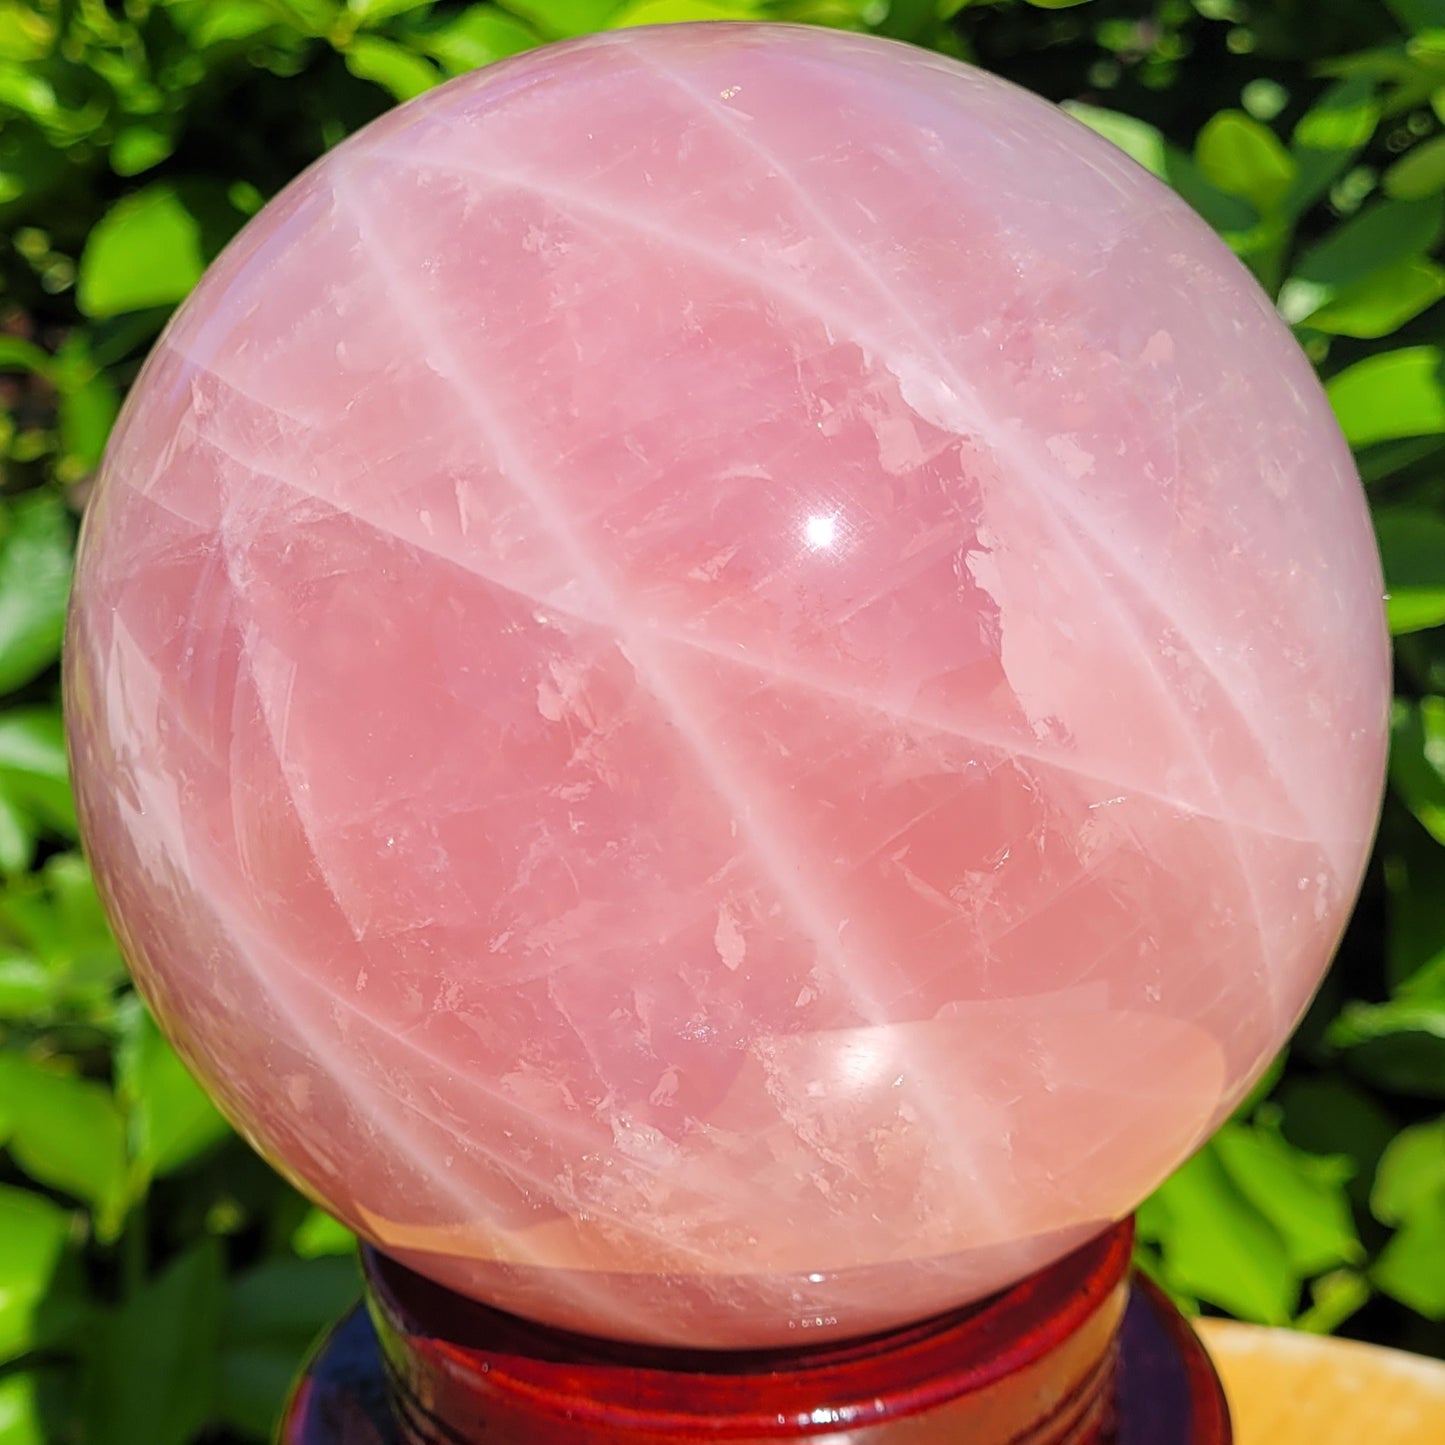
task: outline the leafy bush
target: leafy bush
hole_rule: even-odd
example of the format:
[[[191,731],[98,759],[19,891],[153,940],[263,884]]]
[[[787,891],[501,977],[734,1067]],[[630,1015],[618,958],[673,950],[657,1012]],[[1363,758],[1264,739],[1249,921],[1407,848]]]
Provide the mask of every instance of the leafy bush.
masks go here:
[[[1335,967],[1293,1047],[1232,1123],[1141,1210],[1141,1262],[1187,1304],[1445,1354],[1445,787],[1445,271],[1445,0],[607,0],[450,4],[408,0],[0,0],[0,857],[0,1444],[170,1445],[263,1439],[303,1350],[356,1292],[349,1239],[241,1147],[180,1065],[129,988],[79,854],[59,723],[56,667],[77,515],[122,395],[165,317],[236,228],[305,163],[392,103],[510,52],[598,27],[731,15],[869,28],[976,60],[1062,103],[1180,191],[1250,264],[1321,371],[1369,487],[1388,576],[1399,667],[1390,791],[1362,902]]]

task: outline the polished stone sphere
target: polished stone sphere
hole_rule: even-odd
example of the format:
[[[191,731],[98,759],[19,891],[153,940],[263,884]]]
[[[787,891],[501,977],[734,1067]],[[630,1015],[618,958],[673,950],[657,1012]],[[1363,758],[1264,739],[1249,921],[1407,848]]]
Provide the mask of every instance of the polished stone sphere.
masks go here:
[[[86,518],[67,653],[68,721],[83,827],[103,895],[139,984],[179,1049],[247,1138],[313,1198],[412,1268],[510,1311],[606,1336],[710,1347],[772,1346],[882,1329],[979,1298],[1044,1265],[1129,1210],[1221,1122],[1294,1027],[1342,932],[1369,846],[1381,782],[1388,676],[1379,569],[1358,477],[1310,367],[1248,273],[1180,200],[1102,140],[1038,99],[953,61],[871,38],[783,26],[688,26],[608,34],[511,59],[402,106],[329,154],[249,224],[168,328],[128,403]]]

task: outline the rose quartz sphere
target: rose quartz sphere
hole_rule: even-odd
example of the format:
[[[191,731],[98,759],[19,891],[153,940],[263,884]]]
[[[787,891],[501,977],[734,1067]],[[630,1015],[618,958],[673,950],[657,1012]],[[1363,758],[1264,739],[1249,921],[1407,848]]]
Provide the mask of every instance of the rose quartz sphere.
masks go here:
[[[255,1146],[353,1229],[428,1276],[513,1312],[604,1335],[702,1347],[773,1346],[878,1330],[977,1299],[1048,1263],[1130,1209],[1221,1122],[1297,1022],[1341,932],[1366,858],[1381,780],[1388,667],[1379,570],[1358,478],[1311,369],[1251,278],[1185,205],[1113,148],[1040,100],[950,60],[874,39],[799,28],[691,26],[611,34],[526,55],[451,84],[369,126],[290,187],[228,249],[169,328],[130,399],[87,516],[67,655],[70,734],[84,828],[102,892],[141,987],[184,1056]]]

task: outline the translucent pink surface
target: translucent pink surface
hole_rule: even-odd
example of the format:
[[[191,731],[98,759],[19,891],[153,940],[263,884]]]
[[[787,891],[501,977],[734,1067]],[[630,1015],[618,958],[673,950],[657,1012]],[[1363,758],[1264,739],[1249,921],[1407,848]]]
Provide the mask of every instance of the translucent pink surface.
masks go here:
[[[257,1147],[344,1220],[420,1271],[508,1308],[584,1330],[681,1344],[760,1345],[878,1329],[992,1292],[1128,1210],[1219,1122],[1296,1022],[1346,919],[1367,849],[1381,777],[1387,665],[1377,562],[1357,477],[1310,368],[1248,275],[1182,203],[1108,145],[1033,97],[941,58],[864,38],[797,29],[688,27],[614,34],[516,59],[432,93],[343,144],[248,227],[167,332],[129,404],[87,519],[67,661],[72,748],[91,856],[136,975],[179,1047]]]

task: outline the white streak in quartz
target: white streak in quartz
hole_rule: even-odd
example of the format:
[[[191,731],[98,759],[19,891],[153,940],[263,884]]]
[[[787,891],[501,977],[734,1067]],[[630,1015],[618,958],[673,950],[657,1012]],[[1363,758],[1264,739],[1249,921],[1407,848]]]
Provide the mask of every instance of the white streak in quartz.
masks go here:
[[[572,1138],[585,1152],[599,1148],[599,1137],[576,1128],[555,1114],[541,1120],[502,1091],[471,1075],[457,1075],[445,1060],[363,1009],[355,1000],[316,980],[305,967],[280,967],[262,974],[251,960],[276,956],[277,940],[254,938],[254,930],[228,902],[232,891],[211,886],[206,891],[236,945],[234,955],[277,1002],[298,1041],[311,1050],[327,1076],[345,1089],[361,1117],[378,1126],[392,1119],[395,1128],[383,1131],[389,1144],[435,1182],[469,1222],[486,1222],[489,1212],[485,1197],[458,1187],[446,1160],[419,1148],[412,1130],[394,1116],[393,1105],[412,1111],[455,1139],[462,1150],[491,1159],[506,1176],[527,1181],[561,1207],[584,1210],[639,1241],[645,1251],[693,1259],[704,1272],[717,1265],[712,1254],[667,1235],[641,1218],[611,1210],[597,1199],[571,1200],[554,1179],[527,1166],[515,1153],[487,1145],[473,1131],[438,1116],[415,1100],[372,1085],[365,1072],[349,1069],[344,1051],[328,1048],[336,1030],[299,1003],[289,982],[301,983],[345,1016],[375,1030],[388,1043],[438,1069],[458,1087],[481,1098],[526,1126],[542,1123],[552,1138]],[[274,650],[258,649],[255,625],[245,629],[242,654],[251,677],[278,767],[291,786],[293,807],[324,887],[359,944],[363,939],[324,861],[303,802],[307,791],[287,766],[285,739],[292,664]],[[508,1243],[500,1254],[544,1267],[552,1262],[548,1254],[536,1252],[524,1235],[494,1224],[485,1226]],[[232,494],[222,515],[218,537],[233,595],[239,598],[246,592],[236,573],[236,549],[230,528]],[[616,1310],[623,1306],[587,1281],[585,1273],[568,1272],[564,1278],[565,1290],[584,1303]],[[629,1161],[646,1169],[650,1162],[633,1154]],[[246,845],[237,839],[238,856],[244,865]],[[203,876],[209,871],[193,858],[192,867]],[[306,1019],[317,1019],[313,1026],[301,1027]]]
[[[540,197],[554,196],[559,204],[585,206],[615,222],[643,231],[762,287],[832,330],[834,325],[896,376],[905,400],[924,419],[946,431],[980,441],[1005,463],[1005,474],[1032,481],[1041,503],[1038,514],[1045,525],[1080,562],[1082,576],[1096,582],[1099,596],[1141,658],[1181,736],[1195,752],[1215,802],[1206,812],[1223,819],[1224,790],[1203,743],[1160,671],[1148,640],[1090,564],[1085,538],[1110,562],[1142,584],[1136,566],[1145,549],[1138,542],[1119,551],[1110,540],[1110,528],[1099,527],[1079,506],[1073,489],[1049,484],[1058,460],[1035,449],[1014,429],[995,423],[956,366],[925,330],[902,297],[897,296],[774,152],[736,124],[733,115],[680,79],[645,61],[645,68],[682,91],[790,186],[817,233],[824,235],[881,299],[885,309],[904,323],[929,365],[906,359],[847,316],[833,317],[792,273],[777,279],[680,233],[565,188],[549,187],[538,180],[451,162],[435,170],[484,177]],[[1197,627],[1185,627],[1185,618],[1152,605],[1220,688],[1276,775],[1285,778],[1275,753],[1246,710],[1238,687],[1226,681],[1196,639]],[[1269,933],[1254,877],[1236,839],[1230,841],[1257,935],[1260,972],[1277,1013],[1276,982],[1270,963]],[[1286,801],[1316,839],[1327,838],[1318,817],[1306,817],[1297,788],[1286,788]],[[1061,524],[1057,508],[1066,511],[1085,534],[1082,538]],[[1007,609],[999,602],[1004,629],[1003,662],[1008,669]],[[1329,857],[1329,866],[1338,878],[1340,861]],[[370,155],[385,155],[384,147],[373,147]]]
[[[725,647],[701,636],[679,632],[649,621],[636,624],[659,642],[717,660],[733,668],[778,682],[804,693],[842,703],[862,713],[882,717],[905,728],[965,743],[1010,759],[1020,759],[1077,779],[1091,788],[1122,788],[1126,796],[1149,801],[1178,813],[1182,819],[1206,822],[1285,842],[1319,845],[1319,838],[1282,830],[1268,821],[1238,813],[1217,813],[1188,797],[1163,791],[1113,767],[1107,769],[1042,745],[1039,740],[973,720],[963,727],[954,719],[914,705],[896,706],[872,694],[841,688],[827,677],[794,664],[784,667],[746,651]],[[588,632],[607,630],[597,617],[569,607],[560,597],[540,594],[518,582],[477,566],[472,550],[447,546],[424,529],[383,524],[360,509],[347,508],[322,491],[310,488],[258,458],[237,452],[211,432],[196,430],[188,418],[185,424],[198,442],[255,476],[306,499],[316,501],[386,539],[398,541],[450,565],[494,589]],[[224,374],[195,358],[186,358],[224,386],[260,407],[308,427],[312,424],[247,393]]]
[[[823,236],[907,331],[929,363],[924,369],[888,359],[886,348],[872,351],[897,376],[906,401],[927,420],[945,430],[983,441],[997,456],[1013,464],[1006,474],[1029,480],[1049,504],[1041,509],[1042,517],[1060,537],[1077,549],[1073,534],[1057,525],[1054,507],[1067,514],[1102,557],[1133,579],[1147,598],[1160,589],[1140,573],[1140,562],[1150,549],[1129,534],[1125,520],[1115,516],[1105,526],[1090,514],[1075,486],[1051,484],[1059,467],[1075,478],[1072,454],[1066,459],[1052,453],[1053,438],[1041,453],[1018,428],[996,423],[974,387],[919,320],[920,308],[893,289],[811,189],[803,184],[779,154],[746,125],[733,107],[721,106],[680,75],[638,51],[631,56],[639,68],[687,96],[704,119],[733,137],[746,153],[787,184],[810,223],[810,233]],[[1167,612],[1153,602],[1156,611],[1189,648],[1201,667],[1220,687],[1277,777],[1289,776],[1284,760],[1254,723],[1261,709],[1245,707],[1251,679],[1229,681],[1216,661],[1220,649],[1200,643],[1199,636],[1210,631],[1204,621],[1191,613]],[[1223,791],[1198,737],[1157,668],[1150,645],[1102,586],[1099,591],[1159,680],[1161,695],[1178,717],[1181,732],[1197,750],[1219,798]],[[1317,838],[1329,836],[1301,799],[1311,791],[1306,785],[1288,790],[1288,802]],[[1239,868],[1251,893],[1255,914],[1263,933],[1258,900],[1247,863],[1240,857]]]
[[[1097,594],[1120,623],[1120,635],[1131,643],[1157,685],[1167,713],[1176,717],[1180,732],[1195,751],[1220,806],[1226,795],[1207,750],[1160,670],[1153,648],[1098,574],[1087,565],[1090,559],[1079,538],[1060,522],[1058,514],[1068,515],[1101,556],[1148,593],[1148,581],[1139,571],[1139,560],[1147,550],[1135,539],[1120,548],[1110,533],[1126,530],[1120,518],[1104,528],[1087,512],[1075,487],[1052,485],[1056,460],[1032,446],[1020,428],[996,422],[971,384],[919,320],[920,307],[895,291],[822,203],[803,185],[782,158],[731,112],[664,65],[638,51],[636,65],[690,98],[700,117],[734,137],[750,159],[759,161],[789,186],[813,233],[824,237],[910,335],[922,356],[928,356],[932,376],[947,384],[935,396],[948,402],[933,416],[919,413],[943,428],[980,439],[1006,464],[1005,474],[1029,481],[1044,504],[1039,510],[1047,525],[1083,563],[1083,575],[1096,581]],[[1203,669],[1219,686],[1275,773],[1282,780],[1292,773],[1260,731],[1243,699],[1248,686],[1228,683],[1197,638],[1204,629],[1198,619],[1171,614],[1154,607],[1191,650]],[[1256,928],[1260,971],[1268,989],[1275,1024],[1287,1026],[1281,1010],[1262,904],[1249,865],[1235,839],[1230,839]],[[1299,798],[1300,788],[1286,788],[1287,801],[1318,837],[1322,831],[1318,815],[1312,816]],[[1001,627],[1007,632],[1007,610],[1000,601]],[[905,374],[895,371],[906,394]]]
[[[449,347],[447,324],[410,279],[410,271],[382,237],[380,223],[349,190],[344,170],[332,181],[337,204],[352,220],[400,321],[415,334],[430,365],[464,406],[510,482],[533,506],[538,520],[611,624],[623,653],[699,766],[699,778],[712,788],[736,824],[738,834],[763,867],[779,897],[842,989],[846,989],[861,1017],[880,1028],[888,1027],[887,1011],[869,976],[874,971],[868,946],[845,954],[836,921],[849,913],[839,900],[824,898],[816,869],[810,877],[801,864],[814,861],[790,836],[786,821],[771,799],[760,797],[726,761],[726,754],[664,664],[649,633],[630,616],[616,590],[573,527],[545,475],[505,425],[502,411]],[[1007,1209],[971,1158],[964,1122],[940,1109],[930,1108],[933,1137],[946,1146],[947,1165],[959,1181],[972,1183],[976,1208],[994,1238],[1009,1238]],[[928,1090],[923,1093],[925,1108],[935,1104]]]
[[[365,153],[411,169],[430,169],[444,176],[465,176],[545,200],[561,213],[580,213],[620,226],[702,261],[717,272],[744,281],[821,326],[834,341],[846,338],[885,367],[897,379],[905,401],[926,421],[952,433],[985,443],[995,454],[1003,450],[992,435],[1003,430],[986,422],[971,425],[959,419],[959,396],[905,357],[853,312],[809,288],[799,273],[789,271],[775,274],[701,238],[677,230],[651,216],[620,208],[573,186],[559,186],[539,177],[455,160],[436,161],[373,144]],[[1141,795],[1160,798],[1191,813],[1240,826],[1255,833],[1299,841],[1332,843],[1344,850],[1352,840],[1322,831],[1294,832],[1278,825],[1226,814],[1196,800],[1170,798],[1112,771],[1108,776],[1084,763],[1078,769],[1055,755],[1032,753],[1014,738],[999,746],[1094,779],[1116,782]],[[1059,528],[1052,510],[1046,506],[1038,514],[1082,560],[1085,576],[1094,573],[1073,534]],[[1165,697],[1190,743],[1199,748],[1199,738],[1167,692]],[[1206,768],[1216,806],[1222,798],[1218,780],[1201,751],[1201,764]],[[1116,600],[1104,593],[1112,611],[1120,616]],[[518,590],[503,579],[492,578],[497,585]],[[1126,618],[1124,627],[1132,637],[1136,630]],[[1134,637],[1142,652],[1149,651],[1142,638]],[[867,699],[853,699],[866,707]],[[940,356],[942,366],[952,365]]]

